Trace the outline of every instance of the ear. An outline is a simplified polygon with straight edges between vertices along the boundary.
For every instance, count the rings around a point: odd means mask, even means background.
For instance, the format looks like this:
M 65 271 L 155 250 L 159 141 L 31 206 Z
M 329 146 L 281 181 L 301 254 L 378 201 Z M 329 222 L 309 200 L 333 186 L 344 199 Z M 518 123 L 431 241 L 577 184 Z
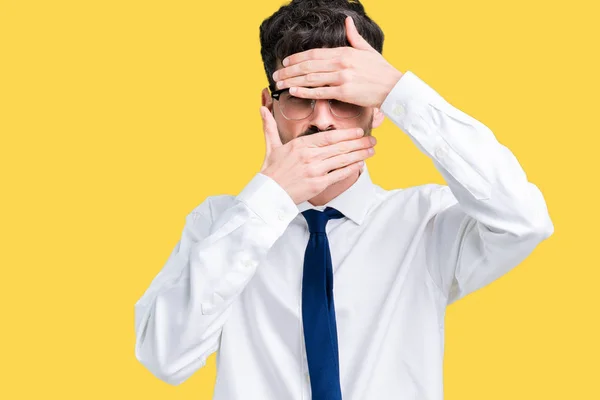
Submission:
M 266 87 L 262 90 L 261 97 L 261 105 L 267 107 L 272 113 L 273 101 L 269 89 Z
M 385 115 L 379 108 L 375 107 L 374 109 L 373 107 L 373 115 L 372 128 L 376 128 L 380 126 L 383 122 L 385 117 Z

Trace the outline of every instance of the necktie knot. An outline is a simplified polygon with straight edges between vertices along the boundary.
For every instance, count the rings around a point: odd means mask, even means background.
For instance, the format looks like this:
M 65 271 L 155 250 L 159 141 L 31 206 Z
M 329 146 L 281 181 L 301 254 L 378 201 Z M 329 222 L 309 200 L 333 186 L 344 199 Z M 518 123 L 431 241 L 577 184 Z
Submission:
M 310 209 L 303 212 L 302 213 L 307 221 L 310 233 L 326 233 L 325 228 L 327 223 L 330 219 L 334 219 L 343 218 L 344 216 L 341 212 L 331 207 L 327 207 L 323 212 L 313 209 Z

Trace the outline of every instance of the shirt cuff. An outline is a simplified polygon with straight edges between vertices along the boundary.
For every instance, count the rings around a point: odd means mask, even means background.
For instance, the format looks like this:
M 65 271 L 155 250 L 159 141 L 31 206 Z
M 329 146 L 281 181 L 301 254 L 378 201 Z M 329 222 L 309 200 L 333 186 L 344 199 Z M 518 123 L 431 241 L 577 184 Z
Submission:
M 438 93 L 411 71 L 406 71 L 390 92 L 382 104 L 380 108 L 384 114 L 398 125 L 408 126 L 417 121 L 413 121 L 424 113 L 424 108 L 431 103 L 435 103 L 439 95 Z
M 283 233 L 289 224 L 299 213 L 299 209 L 293 200 L 285 190 L 275 181 L 271 178 L 261 173 L 257 173 L 255 176 L 238 195 L 236 199 L 242 202 L 253 212 L 266 223 L 276 229 L 280 235 Z

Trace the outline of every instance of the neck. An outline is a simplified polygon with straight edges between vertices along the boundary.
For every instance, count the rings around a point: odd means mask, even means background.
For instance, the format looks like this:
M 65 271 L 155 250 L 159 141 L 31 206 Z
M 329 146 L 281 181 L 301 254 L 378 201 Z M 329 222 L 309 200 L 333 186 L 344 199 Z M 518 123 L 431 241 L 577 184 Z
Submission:
M 344 179 L 329 186 L 323 191 L 316 196 L 308 200 L 312 205 L 316 206 L 320 206 L 324 205 L 341 194 L 354 184 L 358 179 L 361 173 L 362 172 L 358 172 Z

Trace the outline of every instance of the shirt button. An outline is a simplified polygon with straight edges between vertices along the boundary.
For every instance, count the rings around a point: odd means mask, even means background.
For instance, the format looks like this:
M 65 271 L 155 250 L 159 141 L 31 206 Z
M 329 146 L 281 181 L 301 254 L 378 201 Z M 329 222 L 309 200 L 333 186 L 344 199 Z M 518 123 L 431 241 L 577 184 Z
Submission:
M 209 314 L 213 312 L 215 308 L 216 307 L 212 304 L 208 303 L 202 303 L 201 307 L 202 309 L 202 313 L 205 314 Z
M 442 159 L 445 157 L 448 151 L 448 150 L 446 146 L 443 146 L 439 147 L 435 150 L 435 154 L 437 158 Z
M 286 216 L 285 217 L 285 213 L 281 210 L 279 210 L 278 213 L 278 218 L 280 221 L 284 221 Z
M 393 112 L 393 114 L 399 117 L 400 116 L 401 116 L 404 114 L 405 110 L 403 106 L 399 104 L 398 104 L 394 107 Z

